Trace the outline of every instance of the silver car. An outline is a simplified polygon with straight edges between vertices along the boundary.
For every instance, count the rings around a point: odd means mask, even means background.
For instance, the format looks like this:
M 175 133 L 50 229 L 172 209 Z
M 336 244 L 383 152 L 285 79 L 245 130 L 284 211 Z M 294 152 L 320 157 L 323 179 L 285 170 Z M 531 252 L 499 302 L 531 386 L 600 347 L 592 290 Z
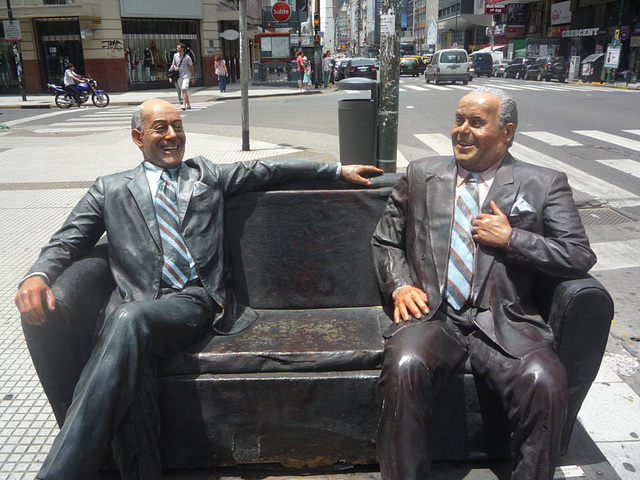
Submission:
M 470 65 L 467 52 L 463 49 L 446 49 L 438 51 L 433 55 L 431 63 L 427 67 L 425 74 L 425 80 L 428 84 L 432 79 L 436 85 L 442 82 L 449 82 L 454 83 L 461 80 L 465 86 L 470 81 Z

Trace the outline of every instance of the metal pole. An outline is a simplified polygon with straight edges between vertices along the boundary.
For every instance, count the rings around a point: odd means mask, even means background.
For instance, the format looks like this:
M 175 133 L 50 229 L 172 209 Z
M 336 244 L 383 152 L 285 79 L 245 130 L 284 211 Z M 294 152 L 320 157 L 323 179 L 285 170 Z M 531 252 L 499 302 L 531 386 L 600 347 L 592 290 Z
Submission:
M 18 55 L 16 69 L 17 74 L 20 86 L 22 101 L 27 101 L 26 92 L 26 84 L 24 74 L 23 61 L 20 43 L 14 41 L 12 50 L 17 51 Z M 10 0 L 6 0 L 7 7 L 9 19 L 13 23 L 14 19 L 11 5 Z
M 388 173 L 396 172 L 397 160 L 398 126 L 400 55 L 401 17 L 402 0 L 382 0 L 381 9 L 380 70 L 380 85 L 378 121 L 379 128 L 378 143 L 378 167 Z
M 248 50 L 247 23 L 246 0 L 239 0 L 239 16 L 240 66 L 241 100 L 242 145 L 242 151 L 250 151 L 249 134 L 249 114 L 248 87 L 250 70 Z

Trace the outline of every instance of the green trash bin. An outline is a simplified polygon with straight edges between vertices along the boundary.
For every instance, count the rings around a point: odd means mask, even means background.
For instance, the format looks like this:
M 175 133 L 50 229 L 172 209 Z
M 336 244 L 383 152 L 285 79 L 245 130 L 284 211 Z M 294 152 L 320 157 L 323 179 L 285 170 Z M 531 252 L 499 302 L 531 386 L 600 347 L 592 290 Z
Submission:
M 378 81 L 364 78 L 350 78 L 341 80 L 338 84 L 338 90 L 366 90 L 371 92 L 371 98 L 367 99 L 360 98 L 356 99 L 343 99 L 338 102 L 338 116 L 340 159 L 342 164 L 356 164 L 375 165 L 377 156 L 377 143 L 378 91 Z

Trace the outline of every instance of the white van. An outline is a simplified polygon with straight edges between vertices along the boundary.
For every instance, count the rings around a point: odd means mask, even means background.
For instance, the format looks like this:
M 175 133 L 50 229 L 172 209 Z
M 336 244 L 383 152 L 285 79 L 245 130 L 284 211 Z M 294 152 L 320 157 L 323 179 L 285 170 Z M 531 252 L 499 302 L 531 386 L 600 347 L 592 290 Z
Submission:
M 425 74 L 425 80 L 428 84 L 432 78 L 436 85 L 442 82 L 451 82 L 462 81 L 464 85 L 467 85 L 470 79 L 470 66 L 467 52 L 463 49 L 447 49 L 438 51 L 433 55 L 431 63 L 427 67 Z

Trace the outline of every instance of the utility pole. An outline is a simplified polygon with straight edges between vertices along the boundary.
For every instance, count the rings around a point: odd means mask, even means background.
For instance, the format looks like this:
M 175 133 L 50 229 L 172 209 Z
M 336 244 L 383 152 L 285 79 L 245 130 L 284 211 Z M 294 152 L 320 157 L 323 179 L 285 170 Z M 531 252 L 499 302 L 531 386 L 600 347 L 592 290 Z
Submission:
M 315 88 L 318 88 L 321 82 L 322 68 L 322 56 L 320 32 L 320 0 L 315 0 L 313 23 L 314 35 L 314 82 Z
M 18 78 L 22 97 L 22 101 L 27 101 L 26 92 L 26 84 L 24 74 L 22 53 L 21 52 L 21 47 L 19 42 L 13 42 L 12 50 L 17 57 L 16 67 L 16 71 Z M 6 0 L 7 8 L 8 12 L 9 20 L 12 23 L 17 20 L 14 19 L 11 5 L 10 0 Z
M 399 82 L 400 64 L 401 11 L 403 0 L 382 0 L 380 26 L 380 91 L 378 121 L 379 128 L 378 135 L 378 167 L 388 173 L 396 172 L 397 156 L 398 131 Z
M 247 19 L 246 0 L 239 0 L 239 16 L 240 66 L 241 100 L 242 145 L 242 151 L 250 151 L 249 134 L 249 103 L 248 99 L 249 65 L 247 29 Z

